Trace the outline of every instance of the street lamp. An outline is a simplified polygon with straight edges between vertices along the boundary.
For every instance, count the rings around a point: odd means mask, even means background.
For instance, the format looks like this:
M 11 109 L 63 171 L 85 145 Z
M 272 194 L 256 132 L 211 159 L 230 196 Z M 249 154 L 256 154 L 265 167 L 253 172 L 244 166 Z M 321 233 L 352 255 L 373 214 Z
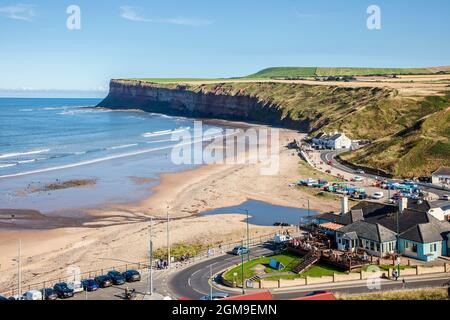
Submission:
M 169 206 L 167 206 L 167 240 L 167 254 L 168 258 L 167 265 L 169 270 L 171 266 L 170 246 L 169 227 L 170 218 L 169 215 Z
M 241 272 L 242 288 L 242 294 L 245 294 L 244 279 L 244 257 L 242 253 L 241 255 Z M 243 239 L 241 242 L 241 247 L 243 247 Z
M 246 221 L 247 223 L 246 222 L 247 228 L 247 261 L 250 261 L 250 252 L 249 235 L 249 212 L 246 208 L 246 211 L 245 209 L 247 217 Z
M 149 236 L 149 268 L 148 273 L 149 271 L 148 278 L 148 287 L 147 285 L 148 290 L 148 294 L 151 295 L 153 294 L 153 248 L 152 235 L 153 217 L 150 217 Z

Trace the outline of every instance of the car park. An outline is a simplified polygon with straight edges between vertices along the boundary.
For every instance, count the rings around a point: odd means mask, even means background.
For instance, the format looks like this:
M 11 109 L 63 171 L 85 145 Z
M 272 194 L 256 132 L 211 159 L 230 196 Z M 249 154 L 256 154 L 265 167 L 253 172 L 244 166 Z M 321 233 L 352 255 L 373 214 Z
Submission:
M 127 270 L 122 274 L 126 281 L 129 282 L 136 282 L 141 280 L 141 276 L 139 272 L 135 270 Z
M 68 288 L 74 291 L 74 293 L 79 293 L 84 291 L 83 286 L 81 282 L 82 281 L 75 281 L 67 284 Z
M 84 290 L 90 292 L 95 291 L 100 288 L 99 287 L 99 286 L 95 280 L 91 279 L 85 279 L 87 280 L 82 280 L 81 282 Z
M 43 288 L 45 289 L 41 289 L 41 292 L 43 300 L 56 300 L 58 297 L 55 291 L 51 288 Z
M 68 287 L 66 283 L 62 282 L 64 283 L 61 283 L 55 284 L 54 288 L 53 288 L 58 297 L 59 298 L 63 299 L 73 297 L 74 295 L 74 291 Z
M 249 253 L 249 249 L 245 247 L 241 246 L 236 246 L 232 251 L 231 253 L 235 255 L 240 255 Z
M 122 285 L 126 282 L 125 278 L 122 274 L 122 273 L 112 270 L 114 271 L 109 271 L 107 275 L 112 279 L 114 285 Z
M 97 283 L 100 289 L 101 288 L 105 288 L 110 287 L 113 285 L 113 281 L 112 280 L 109 276 L 105 275 L 100 275 L 102 276 L 99 276 L 94 279 Z
M 376 192 L 372 194 L 372 199 L 376 199 L 378 200 L 383 198 L 384 197 L 384 193 L 382 192 Z

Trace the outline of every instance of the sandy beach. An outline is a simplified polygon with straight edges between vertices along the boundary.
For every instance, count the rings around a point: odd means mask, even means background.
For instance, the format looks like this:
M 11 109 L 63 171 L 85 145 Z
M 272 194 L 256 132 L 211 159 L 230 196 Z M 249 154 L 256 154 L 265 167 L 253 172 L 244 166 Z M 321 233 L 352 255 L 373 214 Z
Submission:
M 77 266 L 83 272 L 146 260 L 148 256 L 148 238 L 149 216 L 155 217 L 154 230 L 154 248 L 165 247 L 166 225 L 165 219 L 168 209 L 170 216 L 171 243 L 203 243 L 207 245 L 216 245 L 241 240 L 245 232 L 244 216 L 238 213 L 229 215 L 199 216 L 202 211 L 229 206 L 237 205 L 249 199 L 259 200 L 278 205 L 302 208 L 306 208 L 308 197 L 311 202 L 311 209 L 319 211 L 328 211 L 339 208 L 337 203 L 327 199 L 319 200 L 288 185 L 302 178 L 299 172 L 300 159 L 294 151 L 286 149 L 285 144 L 300 137 L 300 133 L 290 130 L 280 129 L 280 169 L 278 175 L 264 176 L 260 174 L 261 163 L 238 165 L 206 165 L 187 171 L 160 175 L 160 182 L 153 190 L 152 196 L 138 203 L 126 205 L 106 205 L 102 208 L 91 210 L 77 222 L 76 218 L 72 218 L 72 224 L 64 226 L 56 223 L 62 221 L 54 218 L 54 228 L 42 228 L 42 223 L 35 222 L 34 228 L 25 228 L 25 221 L 19 230 L 8 218 L 2 219 L 10 224 L 0 224 L 0 292 L 8 291 L 16 286 L 17 270 L 17 238 L 22 240 L 22 269 L 23 287 L 48 280 L 66 277 L 69 266 Z M 252 225 L 250 229 L 251 236 L 258 236 L 274 232 L 279 228 Z M 36 212 L 28 213 L 30 219 L 39 220 L 39 216 Z

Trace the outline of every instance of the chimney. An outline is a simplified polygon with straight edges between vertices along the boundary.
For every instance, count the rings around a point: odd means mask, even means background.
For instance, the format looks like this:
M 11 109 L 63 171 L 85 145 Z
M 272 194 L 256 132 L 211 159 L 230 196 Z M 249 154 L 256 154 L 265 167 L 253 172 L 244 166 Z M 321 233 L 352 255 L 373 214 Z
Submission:
M 402 213 L 403 213 L 406 208 L 407 210 L 408 204 L 408 198 L 404 197 L 401 197 L 399 200 L 399 212 Z
M 345 196 L 341 198 L 341 215 L 343 215 L 349 212 L 348 198 L 349 197 Z

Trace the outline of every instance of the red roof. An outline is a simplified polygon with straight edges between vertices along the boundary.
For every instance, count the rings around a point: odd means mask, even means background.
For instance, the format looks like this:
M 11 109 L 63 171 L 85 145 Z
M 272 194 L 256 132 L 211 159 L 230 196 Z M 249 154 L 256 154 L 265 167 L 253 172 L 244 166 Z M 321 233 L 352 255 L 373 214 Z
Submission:
M 337 300 L 333 293 L 322 293 L 324 294 L 319 294 L 315 295 L 292 299 L 290 300 L 306 300 L 304 301 L 311 300 Z
M 265 292 L 260 292 L 248 294 L 237 296 L 229 297 L 222 300 L 273 300 L 273 298 L 272 294 L 268 291 L 263 291 Z

